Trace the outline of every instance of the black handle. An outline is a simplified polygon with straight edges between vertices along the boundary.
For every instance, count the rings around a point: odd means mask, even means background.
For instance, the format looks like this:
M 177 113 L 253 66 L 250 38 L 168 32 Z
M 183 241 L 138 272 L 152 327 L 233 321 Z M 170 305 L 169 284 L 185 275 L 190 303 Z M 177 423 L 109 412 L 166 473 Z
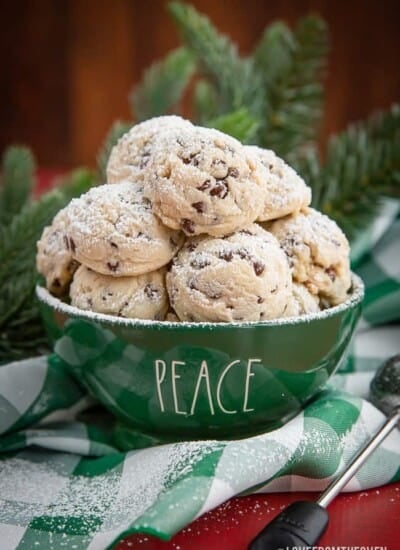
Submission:
M 293 548 L 300 548 L 313 546 L 320 538 L 326 529 L 329 521 L 327 510 L 315 502 L 309 501 L 299 501 L 291 504 L 276 517 L 256 536 L 248 546 L 248 550 L 289 550 Z

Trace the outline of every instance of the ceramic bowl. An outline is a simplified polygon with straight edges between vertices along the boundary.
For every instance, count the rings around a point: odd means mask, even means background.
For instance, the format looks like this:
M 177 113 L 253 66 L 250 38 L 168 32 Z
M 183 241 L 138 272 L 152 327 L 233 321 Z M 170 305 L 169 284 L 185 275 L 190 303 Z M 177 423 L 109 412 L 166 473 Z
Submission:
M 62 302 L 49 294 L 45 288 L 38 286 L 37 292 L 45 325 L 54 343 L 54 351 L 94 396 L 118 418 L 118 430 L 121 447 L 138 446 L 138 440 L 149 442 L 212 438 L 229 439 L 249 436 L 279 427 L 298 412 L 324 385 L 341 364 L 360 314 L 364 290 L 362 281 L 354 274 L 351 292 L 346 302 L 316 314 L 256 323 L 181 323 L 135 320 L 83 311 Z

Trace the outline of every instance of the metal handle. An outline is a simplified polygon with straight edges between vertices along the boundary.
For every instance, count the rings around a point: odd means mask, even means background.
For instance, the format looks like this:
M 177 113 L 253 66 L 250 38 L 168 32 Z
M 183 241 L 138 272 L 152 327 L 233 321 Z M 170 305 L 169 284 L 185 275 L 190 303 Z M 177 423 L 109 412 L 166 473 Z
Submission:
M 332 481 L 318 499 L 317 503 L 324 507 L 326 507 L 331 502 L 354 475 L 372 453 L 396 426 L 400 419 L 400 407 L 397 407 L 378 430 L 371 440 L 354 456 L 341 475 Z

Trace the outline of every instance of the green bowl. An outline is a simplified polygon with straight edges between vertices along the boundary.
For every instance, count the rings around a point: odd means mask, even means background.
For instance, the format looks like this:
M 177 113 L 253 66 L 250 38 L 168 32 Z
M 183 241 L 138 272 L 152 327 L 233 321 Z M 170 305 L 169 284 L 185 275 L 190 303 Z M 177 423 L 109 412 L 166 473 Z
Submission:
M 254 435 L 280 426 L 297 413 L 321 389 L 343 360 L 360 313 L 364 291 L 363 282 L 354 274 L 351 294 L 346 302 L 318 313 L 299 317 L 254 323 L 178 323 L 127 319 L 79 310 L 51 296 L 45 288 L 38 286 L 37 291 L 46 328 L 54 343 L 54 350 L 92 394 L 119 419 L 119 444 L 125 448 L 138 443 L 210 438 L 231 439 Z

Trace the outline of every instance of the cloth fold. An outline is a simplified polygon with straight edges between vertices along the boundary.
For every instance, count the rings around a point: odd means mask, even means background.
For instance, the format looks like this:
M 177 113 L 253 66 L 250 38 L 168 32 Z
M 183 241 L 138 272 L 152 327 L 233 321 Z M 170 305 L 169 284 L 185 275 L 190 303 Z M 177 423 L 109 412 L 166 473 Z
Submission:
M 0 528 L 2 549 L 58 548 L 99 549 L 110 547 L 130 533 L 143 532 L 167 539 L 202 514 L 234 496 L 257 492 L 322 490 L 349 461 L 354 453 L 371 435 L 384 420 L 384 415 L 367 401 L 370 382 L 376 369 L 384 359 L 400 351 L 400 232 L 399 205 L 390 201 L 383 204 L 381 214 L 374 222 L 367 239 L 360 238 L 353 265 L 366 284 L 364 317 L 358 328 L 348 360 L 323 391 L 299 414 L 280 429 L 249 438 L 229 441 L 195 441 L 166 444 L 122 453 L 115 446 L 113 435 L 114 419 L 87 394 L 55 356 L 41 357 L 0 366 Z M 395 429 L 346 486 L 345 491 L 362 490 L 400 480 L 400 431 Z

